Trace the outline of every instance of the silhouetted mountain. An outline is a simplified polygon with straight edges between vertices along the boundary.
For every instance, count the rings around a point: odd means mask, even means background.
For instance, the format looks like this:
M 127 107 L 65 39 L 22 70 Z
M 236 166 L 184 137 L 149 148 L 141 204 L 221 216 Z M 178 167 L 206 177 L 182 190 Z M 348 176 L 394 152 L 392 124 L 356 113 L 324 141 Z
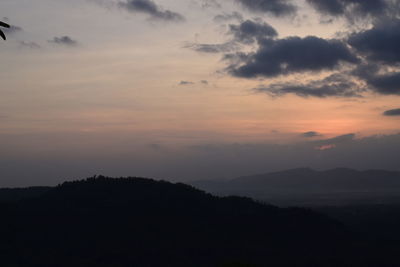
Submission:
M 378 170 L 358 171 L 350 169 L 341 168 L 324 171 L 317 171 L 305 168 L 241 177 L 235 179 L 224 181 L 197 181 L 192 183 L 194 186 L 206 191 L 221 195 L 239 195 L 251 197 L 268 201 L 272 203 L 294 205 L 310 205 L 341 204 L 361 202 L 370 202 L 376 204 L 382 202 L 400 202 L 400 172 Z
M 25 198 L 30 198 L 39 196 L 48 191 L 52 188 L 50 187 L 30 187 L 28 188 L 0 188 L 0 202 L 11 202 L 21 200 Z
M 341 225 L 325 216 L 308 210 L 295 208 L 285 209 L 259 203 L 247 198 L 239 197 L 216 197 L 187 185 L 139 178 L 117 179 L 99 177 L 75 182 L 68 182 L 44 192 L 39 196 L 0 205 L 1 218 L 0 223 L 0 266 L 7 266 L 182 266 L 245 266 L 243 265 L 223 265 L 229 263 L 240 262 L 257 266 L 343 266 L 348 263 L 358 266 L 383 266 L 394 259 L 389 252 L 379 251 L 364 242 L 358 241 Z M 360 256 L 366 251 L 375 251 L 365 260 Z
M 305 266 L 397 266 L 400 261 L 397 256 L 400 249 L 398 244 L 371 243 L 352 234 L 341 224 L 323 215 L 305 209 L 295 208 L 280 208 L 260 203 L 244 197 L 216 197 L 187 185 L 140 178 L 114 179 L 103 177 L 98 177 L 74 182 L 67 182 L 59 186 L 45 190 L 35 197 L 0 204 L 1 219 L 0 224 L 0 266 L 8 267 L 55 266 L 116 267 L 121 266 Z

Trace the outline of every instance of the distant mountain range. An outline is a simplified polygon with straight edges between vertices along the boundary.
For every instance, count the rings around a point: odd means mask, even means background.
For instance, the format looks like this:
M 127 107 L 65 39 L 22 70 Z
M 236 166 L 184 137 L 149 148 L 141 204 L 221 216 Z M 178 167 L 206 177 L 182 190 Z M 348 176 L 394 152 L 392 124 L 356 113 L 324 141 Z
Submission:
M 241 177 L 230 180 L 217 180 L 195 181 L 190 184 L 205 191 L 220 195 L 238 195 L 251 197 L 271 202 L 275 204 L 292 205 L 330 205 L 364 203 L 372 203 L 377 204 L 385 202 L 396 202 L 400 203 L 400 172 L 377 170 L 358 171 L 344 168 L 340 168 L 324 171 L 317 171 L 307 168 L 298 168 L 279 172 L 275 172 Z

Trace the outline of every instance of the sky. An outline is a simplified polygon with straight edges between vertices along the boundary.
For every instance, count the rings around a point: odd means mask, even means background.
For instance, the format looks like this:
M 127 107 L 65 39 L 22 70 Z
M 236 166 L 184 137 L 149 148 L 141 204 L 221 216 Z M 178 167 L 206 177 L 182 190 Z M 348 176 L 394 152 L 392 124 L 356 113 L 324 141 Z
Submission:
M 342 167 L 361 169 L 380 169 L 399 170 L 400 136 L 400 0 L 72 0 L 0 0 L 0 20 L 12 25 L 10 29 L 3 29 L 8 39 L 0 42 L 0 187 L 54 185 L 66 180 L 78 179 L 100 174 L 114 176 L 139 176 L 178 181 L 233 177 L 300 167 L 323 169 Z

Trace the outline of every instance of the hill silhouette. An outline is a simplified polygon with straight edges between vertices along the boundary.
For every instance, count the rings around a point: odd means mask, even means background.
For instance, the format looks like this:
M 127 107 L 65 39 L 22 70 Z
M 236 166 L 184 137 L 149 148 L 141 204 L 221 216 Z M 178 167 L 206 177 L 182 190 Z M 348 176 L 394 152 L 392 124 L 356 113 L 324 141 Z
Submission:
M 80 181 L 68 182 L 45 191 L 35 197 L 5 202 L 0 205 L 1 218 L 0 225 L 0 266 L 14 266 L 156 266 L 392 266 L 393 262 L 400 262 L 397 258 L 399 247 L 394 245 L 386 246 L 370 244 L 353 235 L 340 224 L 323 215 L 305 209 L 293 208 L 280 208 L 260 203 L 244 197 L 216 197 L 184 184 L 178 184 L 141 178 L 127 178 L 113 179 L 100 176 Z
M 301 168 L 282 171 L 241 177 L 229 180 L 223 181 L 210 180 L 206 181 L 196 181 L 190 184 L 203 190 L 220 195 L 228 195 L 232 194 L 246 196 L 265 200 L 276 204 L 297 205 L 335 205 L 361 203 L 366 203 L 370 202 L 376 204 L 381 202 L 400 203 L 400 172 L 379 170 L 374 170 L 360 171 L 344 168 L 340 168 L 324 171 L 317 171 L 307 168 Z
M 0 202 L 11 202 L 21 200 L 27 198 L 37 197 L 53 188 L 51 187 L 29 187 L 27 188 L 0 188 Z

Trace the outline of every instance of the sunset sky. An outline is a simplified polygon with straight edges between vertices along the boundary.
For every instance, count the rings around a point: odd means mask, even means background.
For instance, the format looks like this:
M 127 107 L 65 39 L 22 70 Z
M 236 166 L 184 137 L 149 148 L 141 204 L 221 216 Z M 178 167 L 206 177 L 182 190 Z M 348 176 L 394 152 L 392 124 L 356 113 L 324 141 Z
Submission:
M 300 167 L 323 169 L 339 167 L 400 170 L 400 0 L 88 0 L 0 0 L 0 20 L 13 26 L 4 31 L 9 39 L 0 43 L 0 186 L 53 185 L 64 180 L 82 178 L 98 174 L 117 176 L 142 176 L 182 181 L 213 178 L 232 178 L 243 175 Z

